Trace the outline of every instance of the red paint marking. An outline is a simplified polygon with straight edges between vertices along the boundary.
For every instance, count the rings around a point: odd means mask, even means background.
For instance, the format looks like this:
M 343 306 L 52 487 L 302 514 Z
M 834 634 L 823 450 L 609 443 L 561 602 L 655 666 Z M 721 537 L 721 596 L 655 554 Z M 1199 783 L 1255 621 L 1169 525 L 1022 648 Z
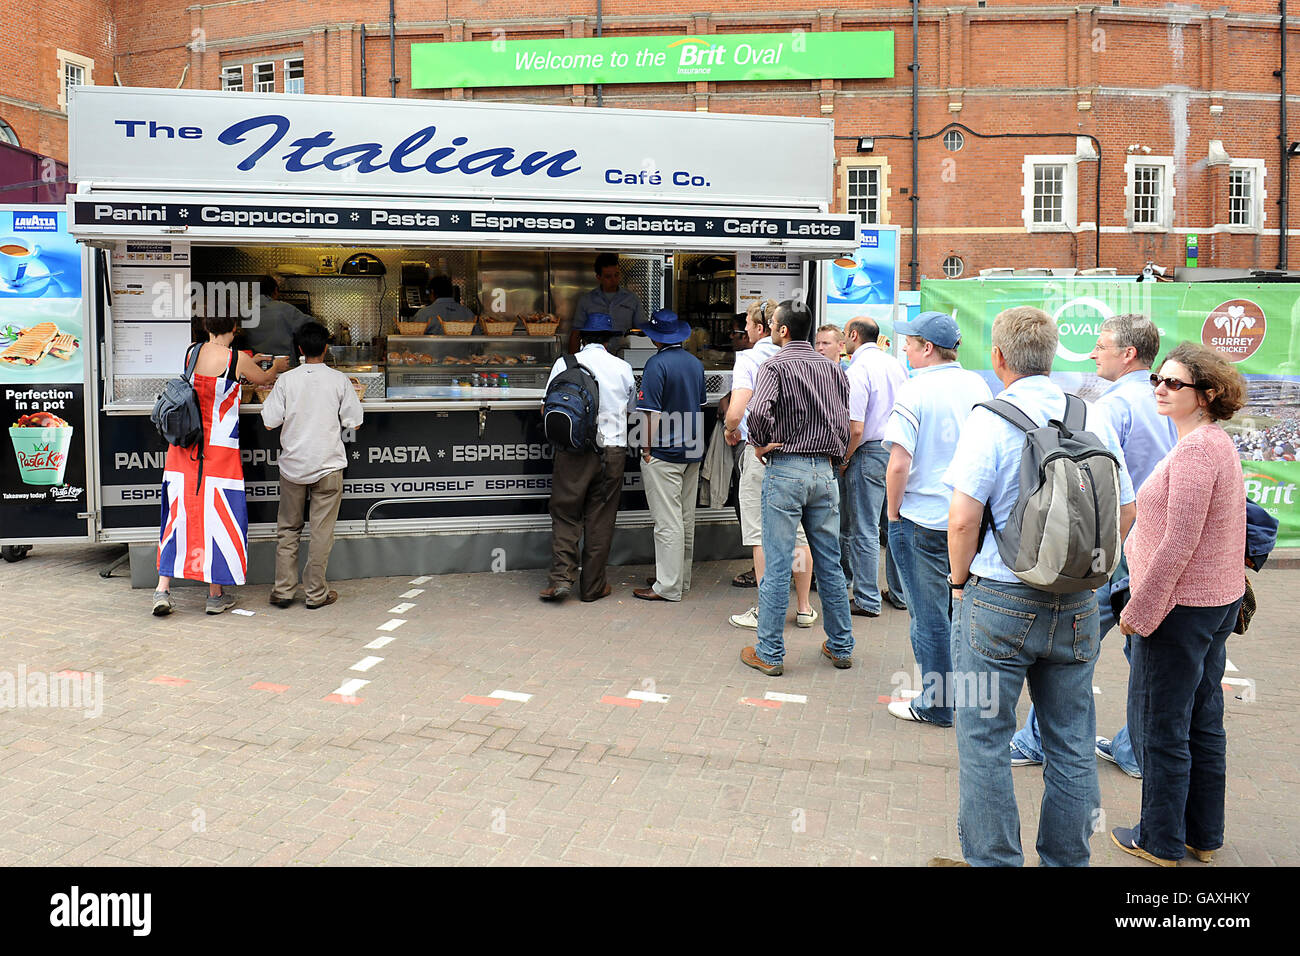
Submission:
M 606 704 L 636 708 L 640 707 L 642 702 L 640 700 L 629 698 L 610 695 L 606 695 L 601 698 L 600 702 Z
M 75 679 L 84 679 L 93 677 L 92 672 L 85 672 L 69 670 L 64 670 L 56 673 L 56 677 L 70 678 Z
M 161 675 L 151 680 L 150 683 L 155 684 L 160 684 L 170 686 L 182 686 L 191 682 L 191 680 L 163 675 Z
M 363 699 L 355 696 L 347 696 L 336 694 L 330 694 L 323 699 L 328 702 L 340 703 L 354 705 L 361 703 Z
M 742 698 L 741 703 L 753 706 L 774 709 L 780 708 L 782 702 L 755 698 Z
M 288 685 L 282 685 L 266 682 L 258 682 L 251 685 L 250 689 L 262 690 L 277 693 L 282 693 L 288 689 Z
M 500 706 L 501 699 L 474 695 L 466 695 L 461 698 L 461 702 L 493 707 Z
M 894 702 L 908 702 L 913 698 L 899 697 L 892 697 L 890 696 L 882 695 L 878 697 L 878 703 L 886 704 Z

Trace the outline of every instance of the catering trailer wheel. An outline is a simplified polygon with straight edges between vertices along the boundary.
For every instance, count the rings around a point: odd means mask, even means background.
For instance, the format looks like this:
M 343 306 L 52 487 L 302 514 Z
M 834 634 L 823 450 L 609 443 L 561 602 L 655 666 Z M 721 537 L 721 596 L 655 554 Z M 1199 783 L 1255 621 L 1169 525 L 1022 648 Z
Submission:
M 29 545 L 7 545 L 0 547 L 0 554 L 6 562 L 17 562 L 27 557 L 33 546 Z

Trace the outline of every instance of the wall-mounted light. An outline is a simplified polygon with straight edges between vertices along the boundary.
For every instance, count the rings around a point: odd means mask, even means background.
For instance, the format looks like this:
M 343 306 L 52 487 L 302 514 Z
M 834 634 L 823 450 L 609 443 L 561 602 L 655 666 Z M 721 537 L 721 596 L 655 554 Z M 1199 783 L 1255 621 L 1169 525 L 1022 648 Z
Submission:
M 874 147 L 874 137 L 866 136 L 859 138 L 857 148 L 858 152 L 863 153 L 868 153 L 873 151 Z

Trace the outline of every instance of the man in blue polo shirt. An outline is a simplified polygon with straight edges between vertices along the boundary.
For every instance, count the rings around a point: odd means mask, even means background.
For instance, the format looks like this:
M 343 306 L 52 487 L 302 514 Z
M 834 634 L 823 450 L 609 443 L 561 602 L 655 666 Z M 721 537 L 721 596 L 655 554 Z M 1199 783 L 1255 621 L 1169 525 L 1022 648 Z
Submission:
M 659 349 L 646 363 L 636 405 L 642 414 L 641 473 L 654 526 L 656 574 L 647 587 L 633 590 L 636 598 L 653 601 L 680 601 L 690 586 L 694 539 L 695 515 L 700 463 L 704 455 L 704 407 L 707 401 L 703 366 L 699 359 L 684 350 L 681 344 L 691 335 L 691 327 L 670 310 L 661 308 L 641 328 Z
M 953 706 L 944 689 L 951 683 L 949 594 L 948 515 L 952 494 L 942 477 L 950 464 L 965 420 L 974 406 L 993 397 L 982 376 L 964 369 L 956 360 L 961 334 L 951 315 L 926 311 L 913 320 L 897 322 L 894 331 L 904 337 L 902 347 L 914 372 L 896 393 L 893 411 L 885 427 L 882 445 L 889 455 L 886 478 L 889 543 L 901 577 L 910 614 L 910 638 L 921 681 L 918 699 L 889 703 L 888 712 L 901 719 L 952 726 Z

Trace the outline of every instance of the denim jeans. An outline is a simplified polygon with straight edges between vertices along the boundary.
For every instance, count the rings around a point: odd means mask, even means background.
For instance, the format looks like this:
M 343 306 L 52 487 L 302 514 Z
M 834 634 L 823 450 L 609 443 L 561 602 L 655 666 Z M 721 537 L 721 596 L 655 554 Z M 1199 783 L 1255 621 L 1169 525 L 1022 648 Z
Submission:
M 947 532 L 928 529 L 904 518 L 888 524 L 889 546 L 897 555 L 897 568 L 904 582 L 900 595 L 907 602 L 910 618 L 910 637 L 915 659 L 922 676 L 921 694 L 912 704 L 914 712 L 923 719 L 945 726 L 952 726 L 953 710 L 945 690 L 951 682 L 951 624 L 949 610 L 949 589 L 946 579 L 949 569 Z
M 802 521 L 810 546 L 814 570 L 817 575 L 827 647 L 835 658 L 852 655 L 854 644 L 846 584 L 840 564 L 837 472 L 828 459 L 772 452 L 762 485 L 762 533 L 767 564 L 759 589 L 756 654 L 766 664 L 782 663 L 784 655 L 783 634 L 788 607 L 796 526 Z
M 1024 727 L 1013 736 L 1012 742 L 1023 754 L 1041 763 L 1043 759 L 1042 741 L 1035 708 L 1031 705 Z M 1128 726 L 1122 726 L 1111 739 L 1111 751 L 1118 765 L 1130 774 L 1140 774 L 1140 764 Z M 1097 589 L 1098 606 L 1101 636 L 1104 638 L 1115 624 L 1110 598 L 1111 584 L 1107 582 Z M 1126 637 L 1124 647 L 1125 658 L 1131 662 L 1130 651 L 1130 638 Z M 1116 576 L 1123 572 L 1125 585 L 1127 587 L 1127 568 L 1122 565 Z
M 885 495 L 885 476 L 889 455 L 878 440 L 862 443 L 851 458 L 846 473 L 850 519 L 850 562 L 852 569 L 854 603 L 865 610 L 879 612 L 881 607 L 881 597 L 878 585 L 880 519 Z
M 1220 607 L 1175 606 L 1150 636 L 1133 638 L 1128 721 L 1141 745 L 1142 806 L 1136 843 L 1156 858 L 1181 860 L 1185 844 L 1200 850 L 1214 850 L 1223 845 L 1226 778 L 1226 735 L 1223 724 L 1224 704 L 1221 682 L 1226 665 L 1226 641 L 1237 621 L 1240 599 Z
M 1021 866 L 1023 857 L 1008 743 L 1016 726 L 1016 705 L 1025 679 L 1042 718 L 1045 760 L 1037 850 L 1042 866 L 1086 866 L 1089 861 L 1089 840 L 1100 803 L 1094 741 L 1096 716 L 1091 682 L 1100 645 L 1095 594 L 1091 591 L 1059 594 L 971 577 L 954 612 L 952 639 L 955 719 L 960 771 L 958 831 L 966 861 L 975 866 Z

